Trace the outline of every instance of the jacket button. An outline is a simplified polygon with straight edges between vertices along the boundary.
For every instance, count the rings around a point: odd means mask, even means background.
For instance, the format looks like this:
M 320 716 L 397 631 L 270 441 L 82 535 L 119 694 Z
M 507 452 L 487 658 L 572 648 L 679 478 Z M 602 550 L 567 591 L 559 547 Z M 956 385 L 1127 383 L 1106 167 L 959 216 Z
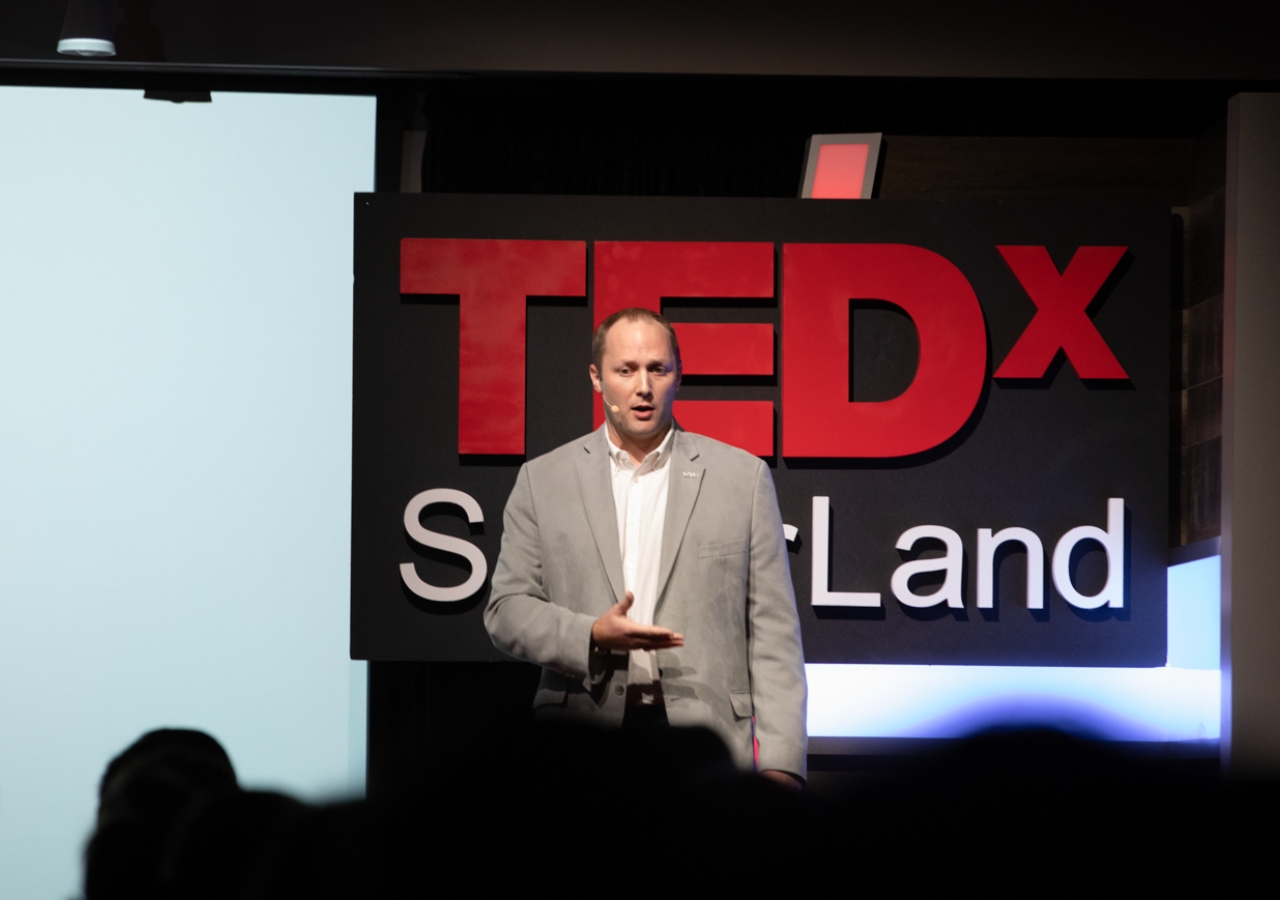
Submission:
M 614 687 L 614 694 L 620 696 L 624 694 L 624 688 L 620 685 Z

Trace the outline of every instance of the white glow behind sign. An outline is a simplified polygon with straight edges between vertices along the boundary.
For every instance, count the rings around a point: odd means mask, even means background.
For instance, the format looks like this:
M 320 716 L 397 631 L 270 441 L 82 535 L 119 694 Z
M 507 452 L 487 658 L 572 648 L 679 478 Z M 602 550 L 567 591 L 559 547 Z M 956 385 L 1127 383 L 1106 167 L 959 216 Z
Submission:
M 1110 740 L 1158 742 L 1220 739 L 1219 607 L 1219 556 L 1174 566 L 1169 569 L 1169 664 L 1158 668 L 1100 668 L 1000 666 L 807 665 L 810 693 L 808 727 L 810 737 L 909 738 L 959 738 L 990 727 L 1022 723 L 1058 726 Z

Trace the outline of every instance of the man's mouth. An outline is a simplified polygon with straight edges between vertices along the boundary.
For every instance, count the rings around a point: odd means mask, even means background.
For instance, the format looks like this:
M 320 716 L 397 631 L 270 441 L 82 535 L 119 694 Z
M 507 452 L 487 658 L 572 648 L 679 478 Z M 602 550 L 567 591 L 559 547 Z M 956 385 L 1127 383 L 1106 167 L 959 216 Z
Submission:
M 650 405 L 640 404 L 642 405 L 632 406 L 632 412 L 639 418 L 646 419 L 654 412 L 655 407 Z

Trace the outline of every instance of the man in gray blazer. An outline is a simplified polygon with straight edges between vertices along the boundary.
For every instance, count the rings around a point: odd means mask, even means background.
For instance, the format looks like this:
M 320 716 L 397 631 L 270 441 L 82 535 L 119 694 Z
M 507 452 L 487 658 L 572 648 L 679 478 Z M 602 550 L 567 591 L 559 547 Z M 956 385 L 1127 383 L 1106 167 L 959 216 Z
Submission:
M 631 728 L 663 723 L 710 726 L 724 738 L 740 767 L 753 768 L 753 734 L 758 742 L 758 770 L 774 780 L 797 787 L 806 777 L 806 684 L 798 621 L 781 518 L 770 470 L 760 459 L 713 439 L 682 431 L 671 416 L 681 374 L 678 342 L 668 320 L 648 310 L 632 309 L 610 316 L 595 333 L 590 371 L 594 387 L 605 398 L 605 426 L 522 466 L 504 514 L 504 532 L 484 621 L 497 648 L 544 668 L 534 703 L 538 717 L 568 717 Z

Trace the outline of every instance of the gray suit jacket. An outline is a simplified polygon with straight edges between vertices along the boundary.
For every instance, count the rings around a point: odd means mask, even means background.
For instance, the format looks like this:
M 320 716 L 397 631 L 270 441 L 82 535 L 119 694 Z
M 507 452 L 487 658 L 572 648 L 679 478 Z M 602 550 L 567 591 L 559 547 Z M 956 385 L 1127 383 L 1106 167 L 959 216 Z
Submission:
M 720 733 L 741 767 L 752 766 L 752 715 L 759 744 L 759 769 L 780 769 L 806 778 L 806 683 L 798 620 L 783 529 L 771 473 L 761 460 L 720 441 L 678 430 L 673 441 L 655 623 L 684 634 L 684 647 L 657 652 L 668 718 L 675 725 L 706 725 Z M 627 654 L 592 655 L 590 636 L 592 623 L 625 595 L 606 436 L 604 427 L 523 465 L 504 513 L 504 535 L 483 620 L 496 646 L 508 654 L 545 667 L 535 701 L 537 715 L 581 718 L 618 725 L 624 713 Z

